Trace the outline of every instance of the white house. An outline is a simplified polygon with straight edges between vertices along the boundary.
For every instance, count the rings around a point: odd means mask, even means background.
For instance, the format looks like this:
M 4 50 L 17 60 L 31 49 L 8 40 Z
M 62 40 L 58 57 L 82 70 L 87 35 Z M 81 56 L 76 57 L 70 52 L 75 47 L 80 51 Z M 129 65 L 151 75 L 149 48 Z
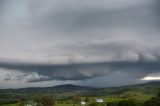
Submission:
M 86 102 L 82 101 L 79 103 L 82 105 L 86 105 Z
M 25 106 L 36 106 L 38 104 L 32 101 L 27 101 L 25 104 Z
M 95 100 L 97 101 L 95 102 L 99 103 L 103 103 L 103 99 L 99 99 L 101 98 Z
M 27 104 L 26 106 L 33 106 L 31 104 Z

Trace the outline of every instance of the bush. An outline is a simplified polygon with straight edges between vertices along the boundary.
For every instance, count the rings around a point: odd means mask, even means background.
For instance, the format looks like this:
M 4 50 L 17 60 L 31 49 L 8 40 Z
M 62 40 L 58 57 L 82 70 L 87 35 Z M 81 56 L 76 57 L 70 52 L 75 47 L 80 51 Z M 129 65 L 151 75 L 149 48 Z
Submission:
M 39 96 L 35 97 L 35 99 L 36 103 L 37 101 L 37 106 L 53 106 L 54 105 L 54 101 L 52 97 L 46 96 Z
M 98 103 L 94 102 L 88 105 L 89 106 L 105 106 L 107 104 L 102 103 Z
M 118 104 L 118 106 L 141 106 L 139 104 L 134 101 L 128 100 L 123 100 L 125 101 L 120 101 Z
M 154 97 L 152 98 L 146 102 L 145 102 L 143 106 L 160 106 L 160 89 L 159 92 L 157 95 L 157 97 Z
M 145 102 L 143 106 L 160 106 L 160 97 L 153 97 L 155 98 L 151 98 L 149 101 Z
M 107 106 L 140 106 L 142 105 L 136 102 L 137 101 L 129 100 L 125 100 L 117 102 L 107 103 Z

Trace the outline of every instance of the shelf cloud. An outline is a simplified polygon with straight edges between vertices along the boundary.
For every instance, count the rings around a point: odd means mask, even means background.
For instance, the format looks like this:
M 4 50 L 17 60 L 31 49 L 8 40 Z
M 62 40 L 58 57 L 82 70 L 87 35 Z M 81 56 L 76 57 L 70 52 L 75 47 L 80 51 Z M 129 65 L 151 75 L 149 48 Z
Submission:
M 3 88 L 13 88 L 39 86 L 51 86 L 68 83 L 83 85 L 96 86 L 96 87 L 113 86 L 141 83 L 151 78 L 157 80 L 158 76 L 155 79 L 155 74 L 159 75 L 160 71 L 160 45 L 159 41 L 160 37 L 159 35 L 160 21 L 159 6 L 160 2 L 157 0 L 103 0 L 99 1 L 95 0 L 87 0 L 83 1 L 79 0 L 26 0 L 1 0 L 0 3 L 0 68 L 1 75 L 0 80 L 0 86 L 3 85 Z

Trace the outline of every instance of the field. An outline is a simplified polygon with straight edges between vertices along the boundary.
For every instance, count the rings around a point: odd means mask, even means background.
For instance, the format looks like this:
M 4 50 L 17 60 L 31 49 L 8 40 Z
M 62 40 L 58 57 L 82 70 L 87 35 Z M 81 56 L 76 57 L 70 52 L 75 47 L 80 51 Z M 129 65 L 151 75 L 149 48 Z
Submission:
M 117 102 L 125 100 L 126 100 L 128 99 L 124 99 L 115 97 L 89 97 L 93 100 L 96 98 L 102 98 L 104 101 L 104 103 Z M 64 103 L 62 104 L 60 103 L 55 103 L 54 106 L 80 106 L 80 104 Z M 15 104 L 1 105 L 4 106 L 18 106 L 17 102 L 16 104 Z M 149 99 L 149 97 L 145 98 L 147 97 L 143 98 L 140 99 L 143 101 L 145 101 Z M 83 97 L 82 96 L 82 98 L 83 98 Z M 138 99 L 139 99 L 139 98 L 138 97 Z
M 79 100 L 84 100 L 87 96 L 90 100 L 91 101 L 86 104 L 89 104 L 95 102 L 95 99 L 98 98 L 102 98 L 104 101 L 104 103 L 110 103 L 123 101 L 132 100 L 130 101 L 135 101 L 138 103 L 143 103 L 148 100 L 157 95 L 158 92 L 160 88 L 160 83 L 154 82 L 155 83 L 150 83 L 139 85 L 125 86 L 121 87 L 103 88 L 95 88 L 85 87 L 73 85 L 65 85 L 53 87 L 43 88 L 32 88 L 18 89 L 14 89 L 0 90 L 0 106 L 18 106 L 18 103 L 21 98 L 24 97 L 28 100 L 34 100 L 34 97 L 38 95 L 46 95 L 51 97 L 54 98 L 55 104 L 54 106 L 78 106 L 80 105 L 79 102 L 77 103 L 74 102 L 73 97 L 78 97 L 81 99 Z

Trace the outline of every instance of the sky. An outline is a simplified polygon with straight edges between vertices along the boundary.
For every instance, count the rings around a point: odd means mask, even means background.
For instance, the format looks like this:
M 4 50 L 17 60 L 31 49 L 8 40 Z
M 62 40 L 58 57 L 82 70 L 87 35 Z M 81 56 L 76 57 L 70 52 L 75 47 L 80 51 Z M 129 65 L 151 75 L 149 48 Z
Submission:
M 159 10 L 160 0 L 0 0 L 0 89 L 9 88 L 40 87 L 45 87 L 66 84 L 72 84 L 95 87 L 102 87 L 119 86 L 143 83 L 149 81 L 160 80 L 160 41 L 159 43 L 160 35 L 160 15 Z

